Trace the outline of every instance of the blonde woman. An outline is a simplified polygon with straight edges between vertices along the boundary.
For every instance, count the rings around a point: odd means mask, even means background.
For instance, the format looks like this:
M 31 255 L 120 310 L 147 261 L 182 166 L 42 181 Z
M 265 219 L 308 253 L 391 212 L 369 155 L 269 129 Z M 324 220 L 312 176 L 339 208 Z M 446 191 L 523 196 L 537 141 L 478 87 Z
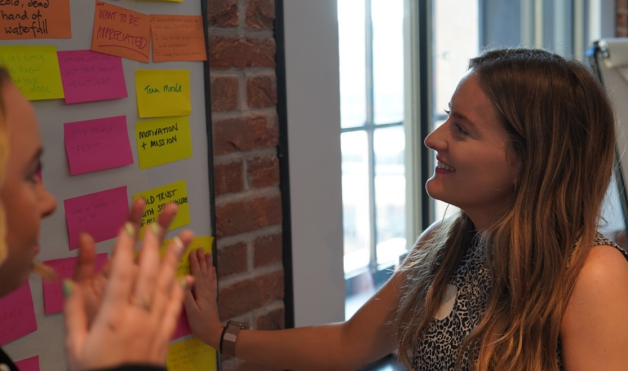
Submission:
M 194 295 L 187 291 L 184 304 L 194 333 L 209 344 L 243 360 L 292 370 L 354 370 L 396 350 L 409 370 L 544 370 L 628 370 L 628 254 L 597 233 L 601 206 L 613 169 L 615 135 L 613 111 L 605 93 L 591 73 L 580 64 L 542 50 L 510 49 L 489 51 L 471 60 L 469 72 L 463 77 L 451 99 L 449 119 L 426 138 L 425 145 L 436 153 L 437 165 L 426 186 L 430 196 L 461 208 L 459 215 L 436 223 L 423 233 L 401 269 L 395 273 L 391 280 L 346 323 L 269 332 L 245 330 L 221 324 L 215 304 L 216 280 L 208 257 L 198 253 L 191 262 L 196 281 Z
M 133 261 L 133 249 L 136 242 L 137 223 L 144 207 L 143 201 L 136 201 L 133 206 L 129 220 L 121 229 L 110 265 L 104 273 L 93 274 L 94 248 L 92 239 L 82 235 L 76 281 L 64 281 L 66 325 L 66 350 L 69 370 L 122 369 L 164 370 L 168 342 L 175 328 L 184 292 L 174 273 L 180 256 L 193 237 L 191 232 L 183 232 L 169 248 L 165 258 L 160 262 L 158 252 L 164 228 L 171 220 L 176 207 L 170 205 L 166 214 L 161 219 L 161 226 L 155 224 L 145 236 L 138 264 Z M 7 72 L 0 67 L 0 176 L 3 180 L 0 190 L 1 203 L 5 211 L 5 217 L 0 223 L 4 236 L 0 234 L 0 251 L 4 261 L 0 267 L 0 297 L 21 286 L 32 271 L 39 248 L 39 228 L 41 219 L 51 214 L 56 206 L 56 200 L 45 188 L 37 175 L 42 147 L 34 109 L 11 81 Z M 11 359 L 0 348 L 0 370 L 18 371 Z

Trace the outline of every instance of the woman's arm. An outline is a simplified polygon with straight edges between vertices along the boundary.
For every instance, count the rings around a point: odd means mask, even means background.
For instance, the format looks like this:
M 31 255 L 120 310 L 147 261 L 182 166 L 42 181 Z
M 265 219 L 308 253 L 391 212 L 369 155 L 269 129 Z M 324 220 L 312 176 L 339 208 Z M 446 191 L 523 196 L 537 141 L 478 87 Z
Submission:
M 592 249 L 576 281 L 574 289 L 567 306 L 561 325 L 561 340 L 565 369 L 569 371 L 592 370 L 618 371 L 628 369 L 628 263 L 623 255 L 615 248 L 605 244 Z
M 302 370 L 355 370 L 394 351 L 396 347 L 394 319 L 400 298 L 401 288 L 404 278 L 404 272 L 396 272 L 386 284 L 347 322 L 334 324 L 273 331 L 241 330 L 234 349 L 237 357 L 250 362 L 283 369 Z M 204 255 L 199 250 L 196 254 L 191 254 L 191 267 L 195 282 L 194 294 L 188 291 L 185 297 L 185 308 L 192 329 L 196 336 L 218 350 L 223 326 L 219 319 L 216 306 L 216 277 L 210 255 Z M 417 246 L 421 246 L 435 231 L 436 223 L 420 236 Z

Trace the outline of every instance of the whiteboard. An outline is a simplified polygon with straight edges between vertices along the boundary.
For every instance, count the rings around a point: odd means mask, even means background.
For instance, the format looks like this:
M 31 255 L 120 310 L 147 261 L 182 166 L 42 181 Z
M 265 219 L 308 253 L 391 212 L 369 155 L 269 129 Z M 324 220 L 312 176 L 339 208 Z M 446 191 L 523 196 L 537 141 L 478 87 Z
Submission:
M 44 184 L 57 199 L 58 205 L 55 214 L 43 220 L 40 241 L 41 251 L 39 255 L 42 261 L 76 256 L 76 250 L 69 251 L 67 226 L 64 211 L 63 200 L 126 185 L 130 205 L 132 195 L 180 180 L 186 179 L 191 223 L 168 233 L 167 237 L 171 238 L 184 228 L 191 228 L 197 236 L 213 235 L 213 188 L 211 166 L 211 143 L 207 140 L 211 132 L 208 89 L 208 62 L 182 62 L 144 63 L 122 58 L 128 98 L 66 105 L 63 99 L 33 102 L 38 118 L 44 148 L 42 177 Z M 135 123 L 139 121 L 135 91 L 135 71 L 140 69 L 188 69 L 190 73 L 192 113 L 189 117 L 192 141 L 192 157 L 179 161 L 140 171 L 135 136 Z M 71 176 L 64 144 L 64 123 L 115 116 L 126 115 L 127 127 L 134 163 L 126 166 Z M 36 332 L 27 335 L 3 346 L 6 352 L 16 361 L 38 355 L 41 371 L 67 370 L 63 346 L 64 330 L 62 313 L 44 314 L 42 283 L 40 277 L 32 276 L 30 282 L 38 328 Z M 49 39 L 0 41 L 0 45 L 56 45 L 58 51 L 69 50 L 87 50 L 91 48 L 93 22 L 95 7 L 95 0 L 70 0 L 71 12 L 72 39 Z M 201 0 L 186 0 L 180 3 L 124 0 L 104 0 L 111 4 L 147 14 L 204 15 L 203 20 L 207 19 L 205 6 Z M 111 253 L 114 239 L 97 243 L 97 253 Z M 205 39 L 207 27 L 205 23 Z
M 591 64 L 610 97 L 615 111 L 617 136 L 616 142 L 617 166 L 602 209 L 602 215 L 605 220 L 600 227 L 601 231 L 614 241 L 615 233 L 620 230 L 628 230 L 626 218 L 628 214 L 628 200 L 626 192 L 625 183 L 628 178 L 628 105 L 625 104 L 628 100 L 628 38 L 610 38 L 597 41 L 594 46 L 591 58 Z

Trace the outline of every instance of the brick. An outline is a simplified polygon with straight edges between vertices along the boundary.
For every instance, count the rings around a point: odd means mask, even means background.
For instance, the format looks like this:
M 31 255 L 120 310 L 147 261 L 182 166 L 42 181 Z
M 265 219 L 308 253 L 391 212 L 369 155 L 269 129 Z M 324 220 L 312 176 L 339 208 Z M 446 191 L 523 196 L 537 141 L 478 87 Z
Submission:
M 208 4 L 208 11 L 209 25 L 217 27 L 236 27 L 239 22 L 239 15 L 238 11 L 237 0 L 212 0 L 207 2 Z
M 246 12 L 246 17 L 245 21 L 246 27 L 250 29 L 267 30 L 273 30 L 273 23 L 275 19 L 275 6 L 273 0 L 250 0 Z
M 276 155 L 271 155 L 267 156 L 254 158 L 247 161 L 248 175 L 249 185 L 253 188 L 275 187 L 279 185 L 280 181 L 280 171 L 278 159 Z
M 624 27 L 628 26 L 628 17 L 625 10 L 623 11 L 618 11 L 616 15 L 616 27 L 619 28 L 626 28 Z
M 263 108 L 272 107 L 277 105 L 277 82 L 275 76 L 262 76 L 258 77 L 254 77 L 247 80 L 247 103 L 249 108 Z
M 279 137 L 278 126 L 274 124 L 270 126 L 267 117 L 256 115 L 251 115 L 243 117 L 214 122 L 212 126 L 213 130 L 214 155 L 221 155 L 235 152 L 248 151 L 257 148 L 267 148 L 277 146 Z
M 273 301 L 283 300 L 284 296 L 284 278 L 283 271 L 278 271 L 255 278 L 241 281 L 222 289 L 219 294 L 219 312 L 222 320 L 227 320 L 236 316 L 242 315 L 255 309 L 260 308 Z
M 258 316 L 256 330 L 277 330 L 285 328 L 285 319 L 284 308 L 279 308 L 265 315 Z
M 616 36 L 619 37 L 628 37 L 628 29 L 624 28 L 618 28 L 616 31 Z
M 241 200 L 216 207 L 216 234 L 217 238 L 235 235 L 274 225 L 280 224 L 282 220 L 281 196 L 277 195 L 269 197 L 260 197 Z
M 240 243 L 222 248 L 218 249 L 217 275 L 219 280 L 233 275 L 243 273 L 247 271 L 247 244 L 241 241 Z
M 241 69 L 248 67 L 258 67 L 275 68 L 275 61 L 276 47 L 274 39 L 253 39 L 240 36 L 231 37 L 219 36 L 210 37 L 209 48 L 209 53 L 210 65 L 212 69 L 227 69 L 235 67 Z
M 617 4 L 616 8 L 617 10 L 626 9 L 628 8 L 628 0 L 617 0 Z
M 262 236 L 255 239 L 254 244 L 254 266 L 255 268 L 282 262 L 283 247 L 282 244 L 282 234 L 275 234 L 273 235 Z
M 239 81 L 238 77 L 214 77 L 210 79 L 211 81 L 211 106 L 212 112 L 231 111 L 238 109 L 239 101 Z
M 217 196 L 230 193 L 238 193 L 244 191 L 244 166 L 241 160 L 236 161 L 224 164 L 219 164 L 214 166 L 214 173 L 215 195 Z

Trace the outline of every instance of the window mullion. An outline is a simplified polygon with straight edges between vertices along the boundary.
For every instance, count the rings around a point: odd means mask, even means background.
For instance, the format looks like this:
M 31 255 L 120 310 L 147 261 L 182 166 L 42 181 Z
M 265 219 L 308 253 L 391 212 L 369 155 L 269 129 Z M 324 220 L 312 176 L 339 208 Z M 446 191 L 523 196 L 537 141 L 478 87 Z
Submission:
M 369 267 L 371 272 L 375 272 L 377 268 L 377 254 L 376 250 L 377 238 L 377 216 L 375 191 L 375 168 L 374 133 L 374 85 L 373 62 L 373 38 L 372 5 L 370 0 L 365 0 L 365 59 L 366 67 L 365 71 L 366 89 L 366 127 L 368 142 L 368 164 L 369 178 L 368 190 L 369 198 L 370 224 L 369 229 L 370 233 L 369 244 Z

